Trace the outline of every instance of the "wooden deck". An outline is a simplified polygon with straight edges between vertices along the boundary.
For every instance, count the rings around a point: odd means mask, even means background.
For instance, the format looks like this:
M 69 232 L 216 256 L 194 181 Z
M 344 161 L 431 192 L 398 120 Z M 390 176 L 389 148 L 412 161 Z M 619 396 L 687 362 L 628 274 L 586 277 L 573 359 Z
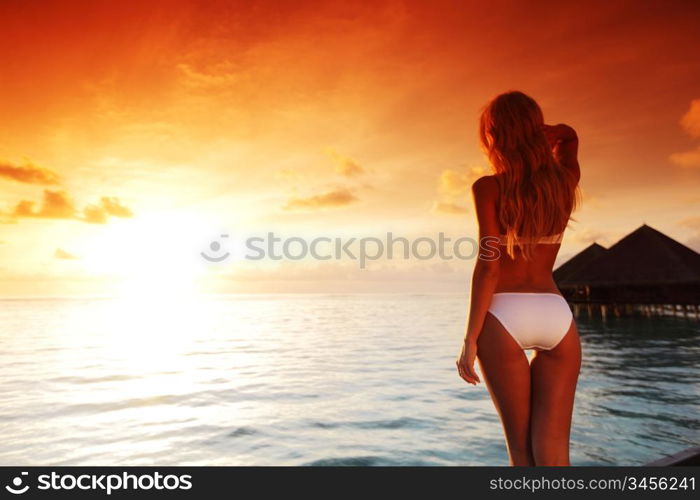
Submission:
M 675 454 L 655 460 L 655 461 L 645 464 L 645 466 L 700 466 L 700 446 L 695 446 L 681 451 Z

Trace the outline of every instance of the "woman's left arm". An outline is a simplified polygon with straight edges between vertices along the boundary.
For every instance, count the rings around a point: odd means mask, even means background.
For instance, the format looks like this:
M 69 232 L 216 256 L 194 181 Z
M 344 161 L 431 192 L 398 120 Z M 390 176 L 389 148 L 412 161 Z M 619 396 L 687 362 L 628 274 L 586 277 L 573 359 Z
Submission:
M 477 340 L 483 326 L 490 303 L 498 281 L 500 267 L 497 253 L 484 252 L 483 244 L 488 241 L 497 242 L 499 237 L 499 233 L 496 209 L 496 202 L 498 195 L 498 186 L 493 176 L 479 178 L 472 186 L 472 190 L 479 227 L 479 254 L 473 270 L 471 289 L 469 316 L 467 323 L 465 338 L 457 365 L 460 376 L 466 381 L 475 385 L 480 380 L 473 367 L 477 351 Z M 490 246 L 487 250 L 493 250 Z

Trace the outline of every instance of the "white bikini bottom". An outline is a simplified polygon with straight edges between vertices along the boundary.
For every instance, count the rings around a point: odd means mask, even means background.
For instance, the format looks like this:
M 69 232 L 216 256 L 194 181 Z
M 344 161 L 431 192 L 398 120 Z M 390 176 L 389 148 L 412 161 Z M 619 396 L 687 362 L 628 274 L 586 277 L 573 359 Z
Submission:
M 494 294 L 488 311 L 493 314 L 514 339 L 522 349 L 535 349 L 550 350 L 557 346 L 569 330 L 573 317 L 570 307 L 566 301 L 561 295 L 554 293 L 503 292 Z

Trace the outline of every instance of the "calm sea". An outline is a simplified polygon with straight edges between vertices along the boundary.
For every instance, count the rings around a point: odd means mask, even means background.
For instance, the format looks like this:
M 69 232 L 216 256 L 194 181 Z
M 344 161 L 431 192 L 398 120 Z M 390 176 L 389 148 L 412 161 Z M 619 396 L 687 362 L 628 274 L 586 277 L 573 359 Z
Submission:
M 467 297 L 460 295 L 251 295 L 165 300 L 68 299 L 0 300 L 0 393 L 1 465 L 506 465 L 507 455 L 500 423 L 485 386 L 469 386 L 458 377 L 454 365 L 463 332 Z M 579 320 L 584 353 L 573 422 L 571 456 L 572 465 L 638 465 L 700 442 L 700 322 L 694 319 L 637 319 Z

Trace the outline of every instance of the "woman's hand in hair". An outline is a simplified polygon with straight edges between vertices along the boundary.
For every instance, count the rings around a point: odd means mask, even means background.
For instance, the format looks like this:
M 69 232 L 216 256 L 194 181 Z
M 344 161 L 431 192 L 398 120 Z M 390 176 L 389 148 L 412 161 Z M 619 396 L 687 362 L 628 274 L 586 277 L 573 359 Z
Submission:
M 552 149 L 553 155 L 558 164 L 565 167 L 574 174 L 574 180 L 578 183 L 580 179 L 580 167 L 578 161 L 578 137 L 575 130 L 571 127 L 564 124 L 560 124 L 553 126 L 543 124 L 542 129 Z
M 566 142 L 572 140 L 577 139 L 577 135 L 574 129 L 568 125 L 562 124 L 553 125 L 543 124 L 542 127 L 543 132 L 548 142 L 552 148 L 561 142 Z

